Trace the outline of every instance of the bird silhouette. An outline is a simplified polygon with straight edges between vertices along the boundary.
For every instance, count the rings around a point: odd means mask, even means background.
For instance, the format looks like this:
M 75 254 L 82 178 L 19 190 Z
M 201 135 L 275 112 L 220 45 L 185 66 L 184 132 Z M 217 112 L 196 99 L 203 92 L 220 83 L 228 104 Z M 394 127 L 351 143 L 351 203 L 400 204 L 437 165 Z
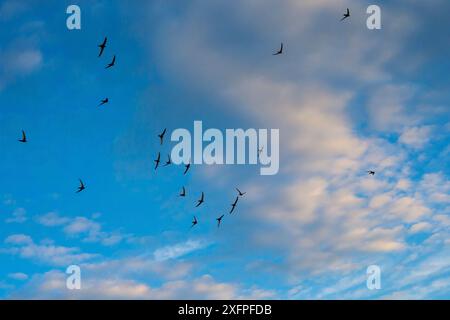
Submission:
M 106 98 L 102 100 L 101 100 L 100 104 L 97 106 L 99 107 L 103 105 L 108 103 L 110 101 L 108 100 L 110 99 Z
M 244 196 L 246 193 L 247 192 L 241 192 L 237 187 L 236 190 L 237 190 L 240 197 Z
M 104 50 L 106 46 L 107 41 L 107 37 L 105 37 L 103 43 L 97 46 L 101 49 L 100 50 L 98 57 L 100 57 L 103 53 Z
M 86 189 L 86 188 L 82 180 L 80 179 L 79 178 L 80 186 L 78 187 L 78 191 L 77 189 L 76 193 L 80 193 L 82 191 Z
M 157 136 L 160 138 L 160 143 L 162 146 L 163 142 L 164 136 L 166 132 L 167 129 L 164 129 L 162 133 Z
M 155 171 L 159 166 L 160 162 L 160 152 L 158 152 L 158 155 L 156 160 L 154 160 L 155 164 L 155 169 L 154 167 Z
M 199 207 L 203 202 L 204 204 L 204 194 L 202 191 L 201 197 L 197 202 L 196 208 L 197 207 Z
M 259 149 L 258 150 L 258 159 L 263 151 L 264 147 L 265 146 L 263 146 Z
M 108 64 L 105 68 L 107 69 L 113 67 L 115 64 L 116 59 L 116 55 L 114 55 L 112 60 L 111 63 Z
M 185 168 L 184 175 L 186 175 L 186 174 L 189 170 L 191 166 L 191 165 L 189 162 L 186 166 L 185 164 Z
M 22 130 L 22 138 L 17 140 L 22 143 L 27 143 L 27 139 L 26 134 L 24 130 Z
M 348 8 L 347 9 L 347 10 L 345 14 L 343 14 L 343 16 L 341 20 L 339 21 L 342 21 L 347 18 L 350 17 L 350 12 Z
M 232 206 L 232 207 L 229 213 L 230 213 L 231 215 L 234 210 L 236 206 L 239 199 L 239 197 L 236 197 L 236 199 L 234 203 L 230 205 Z
M 225 215 L 221 215 L 220 217 L 216 219 L 218 223 L 217 226 L 219 229 L 222 220 L 224 216 Z
M 168 165 L 172 164 L 172 162 L 170 156 L 171 155 L 168 155 L 168 159 L 164 165 L 164 166 L 168 166 Z
M 181 197 L 185 197 L 186 195 L 186 191 L 184 186 L 183 185 L 182 190 L 179 196 Z
M 198 221 L 196 217 L 194 215 L 192 223 L 191 228 L 198 224 Z
M 283 53 L 283 43 L 281 43 L 280 49 L 275 53 L 272 55 L 279 55 Z
M 375 171 L 370 170 L 366 172 L 369 173 L 367 174 L 374 176 L 375 175 Z

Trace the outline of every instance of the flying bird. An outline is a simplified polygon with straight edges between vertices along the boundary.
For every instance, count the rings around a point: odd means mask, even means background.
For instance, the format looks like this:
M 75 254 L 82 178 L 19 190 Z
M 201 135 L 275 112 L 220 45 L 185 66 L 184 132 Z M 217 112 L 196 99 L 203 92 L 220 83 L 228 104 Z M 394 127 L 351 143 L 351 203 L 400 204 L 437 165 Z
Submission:
M 160 138 L 160 143 L 162 146 L 163 142 L 164 136 L 166 132 L 167 129 L 165 128 L 162 133 L 157 136 Z
M 281 43 L 280 49 L 275 53 L 272 55 L 279 55 L 283 53 L 283 43 Z
M 26 143 L 27 141 L 26 134 L 24 130 L 22 130 L 22 138 L 17 140 L 22 143 Z
M 246 193 L 247 192 L 241 192 L 237 187 L 236 190 L 237 190 L 240 197 L 244 196 Z
M 107 37 L 105 37 L 103 43 L 97 46 L 101 49 L 100 50 L 98 57 L 100 57 L 103 53 L 104 50 L 106 46 L 107 41 Z
M 186 174 L 190 168 L 191 164 L 189 162 L 186 166 L 185 164 L 185 168 L 184 175 L 186 175 Z
M 236 197 L 236 199 L 234 203 L 230 205 L 232 206 L 232 207 L 229 213 L 230 213 L 231 215 L 234 210 L 236 206 L 239 199 L 239 197 Z
M 339 21 L 342 21 L 347 18 L 350 17 L 350 12 L 348 8 L 347 9 L 347 10 L 345 14 L 343 14 L 343 16 L 341 20 Z
M 196 217 L 194 215 L 191 228 L 195 226 L 195 224 L 196 226 L 198 222 Z
M 202 191 L 201 197 L 197 202 L 196 208 L 197 207 L 199 207 L 204 201 L 204 194 Z
M 263 145 L 259 150 L 258 148 L 258 158 L 260 156 L 263 151 L 264 147 Z
M 116 59 L 116 55 L 114 55 L 112 60 L 111 63 L 108 64 L 105 68 L 107 69 L 113 67 L 115 64 Z
M 156 160 L 154 160 L 155 164 L 155 169 L 154 167 L 155 171 L 159 166 L 160 162 L 160 152 L 158 152 L 158 155 Z
M 168 159 L 164 165 L 165 166 L 167 166 L 173 163 L 171 161 L 170 155 L 168 155 Z
M 369 173 L 367 174 L 374 176 L 375 175 L 375 171 L 370 170 L 366 172 Z
M 86 189 L 86 188 L 82 180 L 80 179 L 79 178 L 80 186 L 78 187 L 78 191 L 77 189 L 76 193 L 80 193 L 82 191 Z
M 218 223 L 217 226 L 219 229 L 222 220 L 224 216 L 225 215 L 221 215 L 220 217 L 216 219 Z
M 183 185 L 182 190 L 179 196 L 181 197 L 185 197 L 186 195 L 186 191 L 184 186 Z
M 101 103 L 97 106 L 99 107 L 109 102 L 109 100 L 110 99 L 106 98 L 102 100 L 101 99 Z

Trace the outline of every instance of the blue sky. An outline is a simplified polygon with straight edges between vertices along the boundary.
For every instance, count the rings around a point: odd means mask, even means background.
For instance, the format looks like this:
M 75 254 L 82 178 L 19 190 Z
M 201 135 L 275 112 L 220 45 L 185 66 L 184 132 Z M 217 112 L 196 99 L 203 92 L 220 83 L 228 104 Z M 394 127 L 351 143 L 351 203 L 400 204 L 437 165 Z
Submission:
M 0 298 L 228 299 L 233 298 L 296 299 L 429 299 L 450 298 L 450 215 L 449 146 L 450 118 L 448 22 L 445 15 L 450 9 L 448 1 L 326 1 L 146 1 L 78 1 L 82 16 L 82 30 L 66 29 L 66 8 L 72 1 L 25 1 L 4 0 L 0 2 L 0 177 Z M 280 132 L 280 172 L 274 176 L 260 176 L 257 166 L 194 166 L 188 175 L 182 176 L 183 167 L 172 166 L 153 172 L 153 160 L 159 150 L 164 158 L 173 145 L 160 146 L 156 135 L 167 126 L 169 135 L 175 128 L 193 129 L 193 120 L 202 120 L 204 128 L 278 128 Z M 378 4 L 382 11 L 382 30 L 370 31 L 365 27 L 367 5 Z M 82 267 L 82 290 L 66 290 L 66 268 L 73 263 Z M 375 263 L 382 271 L 382 289 L 371 291 L 366 288 L 366 268 Z M 227 212 L 236 195 L 235 186 L 246 192 L 233 216 L 226 215 L 221 228 L 216 229 L 215 218 Z M 103 57 L 97 59 L 97 46 L 108 35 L 108 44 Z M 207 200 L 199 211 L 193 207 L 202 190 Z M 75 195 L 79 177 L 86 183 L 86 191 Z M 283 56 L 271 56 L 282 41 L 286 47 Z M 117 65 L 108 71 L 103 68 L 116 53 Z M 25 145 L 17 142 L 23 128 L 30 141 Z M 353 12 L 349 20 L 338 22 L 347 7 Z M 187 199 L 176 197 L 182 185 L 187 186 Z M 190 230 L 192 215 L 199 217 L 199 225 Z M 97 109 L 98 102 L 109 96 L 108 106 Z M 376 170 L 376 176 L 367 176 L 366 170 Z

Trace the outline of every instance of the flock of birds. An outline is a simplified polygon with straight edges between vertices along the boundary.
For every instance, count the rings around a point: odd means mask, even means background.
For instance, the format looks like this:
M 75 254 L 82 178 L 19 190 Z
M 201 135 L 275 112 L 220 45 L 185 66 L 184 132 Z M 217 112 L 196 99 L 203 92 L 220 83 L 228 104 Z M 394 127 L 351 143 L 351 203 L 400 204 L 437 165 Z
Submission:
M 233 213 L 236 207 L 240 197 L 243 197 L 246 193 L 236 188 L 237 195 L 234 201 L 231 205 L 231 210 L 230 208 L 229 214 Z M 154 161 L 155 165 L 154 168 L 155 172 L 160 167 L 161 161 L 161 152 L 159 151 L 155 160 Z M 205 201 L 205 193 L 201 191 L 201 196 L 197 201 L 195 207 L 196 208 L 200 207 Z M 158 136 L 161 147 L 164 143 L 164 138 L 167 131 L 166 127 L 161 133 L 157 135 Z M 186 187 L 182 185 L 181 191 L 178 196 L 182 198 L 186 198 Z M 217 223 L 217 227 L 219 228 L 225 215 L 223 214 L 216 218 Z M 185 164 L 183 175 L 187 174 L 191 167 L 190 160 L 189 163 Z M 167 161 L 161 166 L 165 167 L 171 165 L 172 163 L 170 156 L 171 155 L 167 155 Z M 193 218 L 191 228 L 197 225 L 199 221 L 195 215 Z
M 244 196 L 247 192 L 242 192 L 236 187 L 237 195 L 234 201 L 231 205 L 230 214 L 234 212 L 240 198 Z M 106 36 L 102 43 L 98 45 L 99 49 L 98 58 L 102 56 L 107 45 L 108 38 Z M 157 158 L 154 160 L 155 164 L 154 170 L 156 170 L 160 167 L 161 159 L 161 152 L 158 152 Z M 203 191 L 200 197 L 197 201 L 195 208 L 200 207 L 205 201 L 205 195 Z M 86 184 L 79 178 L 79 186 L 76 193 L 80 193 L 86 189 Z M 161 147 L 163 144 L 165 135 L 168 129 L 164 129 L 158 136 Z M 106 65 L 105 69 L 109 69 L 115 66 L 116 60 L 116 55 L 113 55 L 111 62 Z M 22 129 L 22 138 L 17 140 L 23 144 L 28 142 L 26 132 Z M 284 46 L 282 42 L 279 50 L 272 54 L 276 56 L 283 54 Z M 223 214 L 216 218 L 217 224 L 219 228 L 225 215 Z M 350 17 L 350 11 L 348 7 L 341 20 L 342 21 Z M 186 189 L 183 185 L 179 197 L 186 198 Z M 100 101 L 99 107 L 108 103 L 109 101 L 108 96 Z M 187 174 L 191 167 L 190 161 L 185 167 L 183 175 Z M 165 167 L 171 165 L 172 162 L 169 154 L 167 160 L 163 165 Z M 191 228 L 198 224 L 198 220 L 196 216 L 194 216 L 192 222 Z M 366 172 L 374 177 L 375 171 L 371 170 Z M 258 158 L 263 150 L 262 146 L 258 151 Z

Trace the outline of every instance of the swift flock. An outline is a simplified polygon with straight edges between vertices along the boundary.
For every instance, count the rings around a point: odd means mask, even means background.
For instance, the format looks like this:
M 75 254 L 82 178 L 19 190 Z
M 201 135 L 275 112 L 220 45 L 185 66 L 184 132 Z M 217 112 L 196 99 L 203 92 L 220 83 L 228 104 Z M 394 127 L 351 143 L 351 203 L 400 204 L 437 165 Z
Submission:
M 231 206 L 229 212 L 230 216 L 234 212 L 237 206 L 239 199 L 243 197 L 246 193 L 236 188 L 237 195 L 233 202 L 229 205 Z M 102 57 L 107 47 L 108 38 L 106 36 L 102 43 L 98 45 L 99 51 L 98 58 Z M 202 190 L 201 194 L 194 207 L 198 208 L 204 204 L 205 200 L 205 194 Z M 156 159 L 154 161 L 155 165 L 154 168 L 155 172 L 160 167 L 161 159 L 161 152 L 158 152 Z M 157 135 L 161 147 L 164 143 L 164 138 L 167 131 L 166 127 L 161 133 Z M 110 62 L 106 64 L 105 69 L 109 69 L 114 67 L 116 63 L 116 55 L 114 54 Z M 282 41 L 279 48 L 275 53 L 271 54 L 274 56 L 281 56 L 284 52 L 284 45 Z M 86 186 L 82 179 L 79 179 L 79 185 L 76 193 L 83 192 L 86 188 Z M 21 143 L 28 143 L 26 132 L 22 129 L 22 137 L 17 140 Z M 182 186 L 181 191 L 178 196 L 181 198 L 186 198 L 187 192 L 185 186 Z M 217 228 L 221 227 L 222 219 L 226 216 L 222 214 L 214 220 L 217 221 Z M 350 10 L 347 8 L 340 21 L 343 21 L 350 17 Z M 109 98 L 107 97 L 101 99 L 98 108 L 109 103 Z M 189 171 L 191 167 L 191 161 L 184 166 L 183 175 L 186 175 Z M 170 166 L 172 162 L 169 154 L 166 160 L 162 166 L 165 167 Z M 192 228 L 198 225 L 199 221 L 196 216 L 193 216 L 191 227 Z M 369 169 L 366 174 L 374 176 L 376 171 L 370 170 Z M 258 151 L 258 157 L 262 152 L 264 147 L 261 147 Z
M 242 192 L 240 189 L 236 188 L 237 194 L 235 201 L 231 204 L 231 208 L 229 214 L 233 213 L 237 205 L 239 198 L 244 196 L 247 192 Z M 205 192 L 202 191 L 198 199 L 194 205 L 195 210 L 200 210 L 196 208 L 200 207 L 206 202 Z M 164 145 L 164 138 L 168 128 L 164 128 L 162 132 L 156 135 L 159 140 L 160 147 Z M 155 165 L 154 168 L 155 171 L 160 168 L 161 158 L 161 151 L 158 151 L 156 158 L 154 161 Z M 186 186 L 182 186 L 178 197 L 182 198 L 186 198 L 187 194 Z M 226 215 L 222 214 L 216 219 L 217 223 L 217 229 L 221 226 L 222 221 L 225 216 Z M 198 216 L 194 216 L 191 224 L 191 228 L 195 227 L 199 222 Z M 167 155 L 167 160 L 162 167 L 170 166 L 172 163 L 170 155 Z M 186 175 L 189 171 L 191 164 L 189 160 L 189 163 L 185 165 L 183 175 Z

